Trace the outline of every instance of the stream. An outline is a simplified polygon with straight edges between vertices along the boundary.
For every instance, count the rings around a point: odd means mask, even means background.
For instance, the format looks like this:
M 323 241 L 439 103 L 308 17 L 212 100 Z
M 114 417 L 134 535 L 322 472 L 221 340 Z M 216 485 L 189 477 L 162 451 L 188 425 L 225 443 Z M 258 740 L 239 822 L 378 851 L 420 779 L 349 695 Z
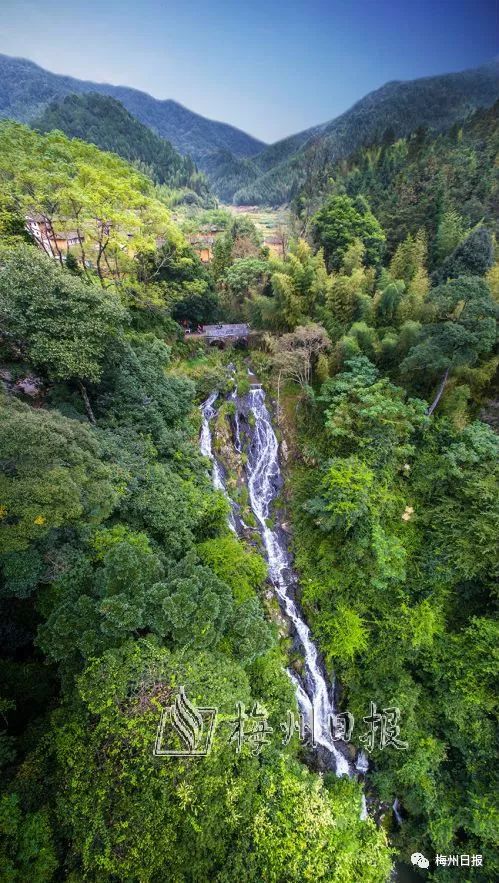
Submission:
M 331 720 L 338 712 L 335 702 L 333 685 L 328 682 L 324 666 L 296 600 L 297 577 L 293 569 L 286 535 L 280 526 L 269 526 L 272 504 L 279 493 L 283 483 L 279 463 L 279 446 L 265 402 L 265 391 L 256 383 L 245 396 L 238 397 L 234 391 L 230 398 L 236 409 L 233 421 L 233 444 L 237 452 L 242 452 L 242 431 L 247 437 L 245 475 L 251 508 L 256 520 L 268 563 L 269 577 L 283 612 L 291 625 L 304 658 L 304 668 L 301 676 L 289 669 L 288 674 L 295 688 L 298 705 L 312 739 L 312 744 L 319 747 L 326 766 L 334 770 L 337 776 L 352 776 L 363 774 L 367 768 L 367 758 L 361 752 L 355 764 L 350 760 L 347 750 L 341 750 L 331 733 Z M 200 451 L 211 460 L 213 486 L 224 493 L 231 505 L 229 526 L 237 535 L 244 526 L 237 504 L 229 498 L 226 487 L 224 470 L 213 453 L 211 422 L 216 416 L 215 403 L 219 394 L 214 391 L 201 406 L 202 424 L 200 439 Z M 361 814 L 367 815 L 364 800 Z
M 218 392 L 214 391 L 209 397 L 201 406 L 202 420 L 202 426 L 200 436 L 200 449 L 202 454 L 212 462 L 212 480 L 214 488 L 221 491 L 229 501 L 231 508 L 228 521 L 230 529 L 237 534 L 237 529 L 235 515 L 235 504 L 230 499 L 227 493 L 225 485 L 224 476 L 222 468 L 213 454 L 210 421 L 216 416 L 216 412 L 213 407 L 214 403 L 218 397 Z
M 246 469 L 248 490 L 252 510 L 257 520 L 268 562 L 270 579 L 286 616 L 292 624 L 300 642 L 305 662 L 302 683 L 296 673 L 288 672 L 295 686 L 298 704 L 301 712 L 308 721 L 315 742 L 323 747 L 330 754 L 337 776 L 352 775 L 352 770 L 347 757 L 341 753 L 332 738 L 330 728 L 331 716 L 337 714 L 332 689 L 328 687 L 321 663 L 309 629 L 297 607 L 294 597 L 297 580 L 291 566 L 291 559 L 284 534 L 278 527 L 270 528 L 268 524 L 272 503 L 282 485 L 278 456 L 279 448 L 265 401 L 265 392 L 260 388 L 251 388 L 246 405 L 254 418 Z

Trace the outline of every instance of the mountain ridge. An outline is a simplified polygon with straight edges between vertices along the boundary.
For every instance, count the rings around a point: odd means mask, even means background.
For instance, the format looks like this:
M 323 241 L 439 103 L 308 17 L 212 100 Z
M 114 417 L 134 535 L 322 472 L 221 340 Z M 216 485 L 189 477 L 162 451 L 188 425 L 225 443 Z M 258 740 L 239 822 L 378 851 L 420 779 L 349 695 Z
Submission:
M 192 159 L 179 153 L 170 142 L 158 135 L 149 127 L 141 123 L 115 98 L 99 93 L 71 93 L 49 104 L 45 111 L 31 123 L 32 128 L 44 134 L 54 130 L 62 130 L 68 137 L 88 141 L 103 150 L 113 152 L 147 172 L 156 183 L 174 187 L 197 187 L 203 183 Z
M 82 80 L 70 76 L 54 73 L 29 60 L 0 54 L 0 117 L 8 117 L 27 124 L 40 115 L 52 101 L 62 98 L 69 94 L 94 92 L 115 98 L 142 123 L 170 142 L 182 153 L 188 153 L 195 162 L 202 163 L 203 156 L 225 148 L 239 157 L 252 156 L 265 147 L 265 143 L 229 124 L 206 118 L 172 99 L 159 99 L 132 87 Z
M 421 125 L 439 131 L 445 131 L 456 122 L 464 120 L 480 107 L 491 107 L 499 97 L 499 61 L 495 60 L 479 67 L 463 71 L 409 80 L 390 81 L 362 98 L 342 114 L 326 123 L 302 132 L 269 146 L 250 161 L 263 173 L 256 176 L 253 184 L 235 190 L 232 196 L 234 203 L 245 204 L 267 202 L 275 204 L 287 201 L 293 189 L 301 184 L 300 167 L 312 160 L 311 153 L 318 149 L 328 153 L 328 158 L 332 161 L 345 158 L 360 147 L 382 137 L 384 131 L 391 127 L 395 138 L 405 137 Z M 216 187 L 223 187 L 223 182 L 219 180 Z
M 455 123 L 464 121 L 478 108 L 491 106 L 499 97 L 499 60 L 494 60 L 474 69 L 407 80 L 392 80 L 364 96 L 339 116 L 268 145 L 229 124 L 207 119 L 171 99 L 161 100 L 131 87 L 100 84 L 52 73 L 33 62 L 0 54 L 0 116 L 9 116 L 21 122 L 30 122 L 52 102 L 73 93 L 79 94 L 91 92 L 107 95 L 117 100 L 141 123 L 171 143 L 180 153 L 189 155 L 208 176 L 215 192 L 224 201 L 239 204 L 280 204 L 288 201 L 302 184 L 308 167 L 318 151 L 330 161 L 345 158 L 359 148 L 380 139 L 390 129 L 394 138 L 405 137 L 421 126 L 443 132 Z

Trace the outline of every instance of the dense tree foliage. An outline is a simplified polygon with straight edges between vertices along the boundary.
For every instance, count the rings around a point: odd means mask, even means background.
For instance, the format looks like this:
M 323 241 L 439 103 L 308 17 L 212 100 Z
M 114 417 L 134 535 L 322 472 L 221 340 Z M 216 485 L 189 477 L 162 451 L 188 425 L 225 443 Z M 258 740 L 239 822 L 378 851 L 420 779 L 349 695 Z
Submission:
M 2 334 L 11 351 L 22 353 L 35 368 L 44 371 L 50 379 L 61 380 L 76 378 L 96 381 L 100 379 L 104 355 L 113 335 L 125 316 L 119 300 L 114 292 L 104 292 L 95 286 L 87 284 L 66 272 L 58 264 L 48 262 L 43 255 L 27 245 L 15 250 L 10 250 L 0 256 L 2 271 L 0 278 L 0 315 L 3 329 Z
M 204 268 L 171 218 L 165 191 L 124 160 L 56 131 L 43 136 L 13 122 L 0 125 L 0 632 L 2 636 L 0 858 L 8 880 L 138 881 L 302 881 L 381 883 L 390 877 L 392 856 L 385 832 L 404 858 L 414 851 L 484 855 L 473 879 L 490 883 L 498 874 L 494 768 L 495 725 L 498 444 L 492 406 L 499 280 L 493 224 L 495 113 L 483 110 L 444 136 L 417 131 L 400 141 L 387 131 L 341 165 L 316 151 L 295 204 L 295 238 L 283 256 L 270 256 L 254 223 L 247 217 L 212 216 L 217 235 L 211 265 Z M 362 818 L 360 784 L 307 770 L 296 736 L 285 746 L 280 728 L 288 710 L 298 710 L 286 667 L 301 665 L 295 645 L 284 633 L 250 513 L 241 539 L 229 530 L 227 497 L 213 489 L 198 443 L 199 403 L 210 393 L 249 389 L 247 356 L 213 351 L 178 326 L 219 320 L 248 321 L 262 333 L 250 359 L 277 400 L 276 421 L 287 457 L 277 519 L 286 509 L 300 582 L 297 594 L 330 677 L 337 679 L 339 706 L 356 716 L 355 748 L 372 701 L 381 709 L 399 708 L 404 751 L 372 749 L 365 789 L 377 820 Z M 160 758 L 152 754 L 162 710 L 172 704 L 182 684 L 196 707 L 219 709 L 212 751 L 206 758 Z M 229 437 L 234 401 L 220 402 L 214 443 L 246 519 L 247 487 Z M 236 752 L 233 737 L 237 701 L 269 722 L 268 740 L 260 754 L 250 741 Z M 403 826 L 391 825 L 388 810 L 398 798 Z M 25 229 L 27 216 L 42 223 L 45 238 Z M 432 879 L 451 882 L 453 869 L 432 869 Z M 55 233 L 73 231 L 69 253 Z M 286 165 L 289 144 L 272 154 Z
M 373 138 L 371 146 L 363 146 L 340 163 L 320 152 L 305 168 L 306 180 L 295 197 L 293 204 L 303 226 L 307 226 L 317 210 L 331 195 L 347 195 L 354 199 L 360 195 L 366 198 L 386 233 L 388 253 L 392 254 L 398 244 L 409 234 L 415 235 L 421 227 L 425 229 L 430 245 L 430 269 L 436 269 L 474 226 L 484 222 L 497 232 L 497 184 L 494 167 L 498 149 L 498 103 L 492 107 L 478 111 L 463 123 L 457 123 L 446 133 L 437 134 L 423 129 L 416 129 L 397 141 L 393 136 Z M 469 267 L 468 274 L 474 275 L 477 271 Z
M 479 408 L 491 394 L 489 385 L 496 369 L 497 309 L 493 237 L 482 224 L 470 231 L 460 214 L 450 207 L 435 228 L 422 214 L 385 260 L 385 267 L 370 268 L 362 233 L 350 231 L 340 209 L 353 206 L 358 193 L 375 193 L 361 177 L 352 196 L 330 195 L 314 219 L 325 225 L 332 214 L 329 262 L 334 272 L 321 268 L 321 296 L 304 298 L 306 287 L 299 288 L 299 321 L 311 329 L 321 322 L 331 342 L 317 361 L 293 420 L 298 386 L 282 387 L 282 375 L 295 382 L 302 362 L 286 344 L 287 333 L 274 346 L 274 379 L 281 403 L 279 414 L 295 445 L 291 490 L 296 560 L 301 579 L 303 604 L 328 666 L 343 685 L 342 705 L 361 721 L 373 700 L 379 708 L 399 707 L 407 751 L 373 751 L 369 785 L 389 805 L 399 798 L 404 822 L 392 832 L 403 856 L 420 849 L 427 854 L 480 853 L 485 857 L 477 878 L 491 882 L 499 870 L 492 794 L 496 785 L 490 773 L 494 758 L 497 659 L 492 648 L 497 636 L 494 581 L 497 568 L 495 541 L 498 519 L 497 435 L 478 417 Z M 418 161 L 441 145 L 422 136 L 419 146 L 404 142 L 384 148 L 385 157 L 393 150 L 414 150 Z M 287 305 L 275 293 L 265 297 L 283 320 Z M 393 232 L 404 219 L 404 202 L 393 210 Z M 411 157 L 398 167 L 402 183 L 411 172 Z M 433 879 L 451 880 L 453 874 L 442 868 L 434 870 Z M 453 193 L 443 189 L 443 205 L 452 206 Z M 488 125 L 486 113 L 471 123 Z M 486 180 L 490 171 L 482 152 Z
M 384 832 L 360 817 L 361 797 L 359 783 L 321 778 L 298 761 L 299 740 L 283 745 L 281 723 L 297 703 L 285 667 L 284 647 L 264 605 L 267 568 L 257 548 L 229 532 L 227 498 L 213 489 L 196 438 L 199 423 L 195 400 L 207 383 L 230 390 L 235 380 L 216 357 L 196 388 L 178 360 L 187 347 L 172 316 L 193 318 L 189 310 L 219 309 L 213 279 L 192 253 L 147 179 L 117 158 L 56 133 L 43 137 L 10 123 L 4 126 L 1 172 L 7 210 L 0 249 L 0 593 L 1 628 L 0 855 L 2 880 L 50 882 L 56 879 L 110 881 L 289 880 L 355 880 L 382 883 L 390 872 L 391 858 Z M 195 706 L 219 708 L 213 751 L 206 758 L 163 758 L 152 755 L 161 714 L 174 701 L 181 684 Z M 236 295 L 270 275 L 255 227 L 244 220 L 229 225 L 220 276 Z M 36 210 L 58 225 L 74 207 L 77 192 L 81 201 L 71 219 L 85 231 L 85 258 L 47 253 L 12 220 Z M 238 701 L 248 710 L 263 707 L 272 736 L 259 754 L 250 741 L 239 754 L 230 738 Z M 319 340 L 328 340 L 320 328 L 295 331 L 309 359 L 309 380 Z M 96 216 L 111 219 L 101 265 L 86 258 L 99 232 Z M 47 162 L 43 176 L 28 152 L 37 145 Z M 115 255 L 113 272 L 103 269 Z
M 379 265 L 383 254 L 384 234 L 378 222 L 369 210 L 367 204 L 360 199 L 355 203 L 346 196 L 337 196 L 331 198 L 317 214 L 313 220 L 313 235 L 315 243 L 324 249 L 325 257 L 329 269 L 339 269 L 348 248 L 355 240 L 360 240 L 364 247 L 364 259 L 367 266 Z
M 82 141 L 71 141 L 59 132 L 41 136 L 22 126 L 4 121 L 0 128 L 0 176 L 3 192 L 12 206 L 23 218 L 33 214 L 42 225 L 40 241 L 46 252 L 63 262 L 64 251 L 57 233 L 71 233 L 75 242 L 74 251 L 85 271 L 95 267 L 102 283 L 108 278 L 119 281 L 133 269 L 133 257 L 138 252 L 155 250 L 159 239 L 164 239 L 178 249 L 185 247 L 181 234 L 171 221 L 169 213 L 154 191 L 152 182 L 115 155 L 101 152 L 95 147 Z
M 32 124 L 35 129 L 43 133 L 59 130 L 71 138 L 78 138 L 96 145 L 103 150 L 112 152 L 135 164 L 159 184 L 165 184 L 172 188 L 185 187 L 193 190 L 206 200 L 209 194 L 206 180 L 203 175 L 198 173 L 191 158 L 181 156 L 168 141 L 159 137 L 149 128 L 138 121 L 116 99 L 95 93 L 88 93 L 83 95 L 72 94 L 50 105 Z
M 294 203 L 295 226 L 304 236 L 292 243 L 285 260 L 270 259 L 267 271 L 245 283 L 244 265 L 239 288 L 237 261 L 230 270 L 235 282 L 227 309 L 265 331 L 260 364 L 276 394 L 279 426 L 293 452 L 287 466 L 294 548 L 301 586 L 301 601 L 327 665 L 342 686 L 341 703 L 360 723 L 374 701 L 381 708 L 399 707 L 407 751 L 373 750 L 367 790 L 387 808 L 398 798 L 403 824 L 391 823 L 392 838 L 404 857 L 414 852 L 483 854 L 483 867 L 476 869 L 477 880 L 492 881 L 499 871 L 493 773 L 496 731 L 497 624 L 496 605 L 498 498 L 496 397 L 498 289 L 494 165 L 497 153 L 497 108 L 477 112 L 462 126 L 440 135 L 420 130 L 399 141 L 388 133 L 343 163 L 333 163 L 318 152 L 306 185 Z M 454 880 L 452 869 L 434 868 L 431 879 Z M 318 348 L 308 353 L 307 339 Z
M 499 98 L 497 61 L 476 70 L 403 82 L 392 82 L 366 96 L 334 120 L 284 139 L 262 150 L 250 159 L 241 161 L 230 155 L 219 155 L 214 159 L 213 183 L 216 190 L 224 199 L 242 205 L 266 204 L 280 205 L 292 199 L 304 186 L 315 199 L 319 196 L 320 186 L 328 176 L 322 177 L 320 171 L 338 164 L 367 145 L 383 141 L 388 145 L 397 139 L 405 138 L 417 129 L 444 132 L 461 123 L 474 109 L 491 107 Z M 426 171 L 428 197 L 434 170 L 430 166 Z M 405 192 L 404 203 L 414 203 L 410 192 Z M 385 199 L 391 203 L 393 196 L 385 187 Z M 467 184 L 470 195 L 478 178 Z M 367 177 L 367 187 L 360 188 L 368 197 L 370 181 Z M 474 173 L 474 167 L 471 162 L 468 171 Z M 464 169 L 456 168 L 457 174 L 464 173 Z M 384 170 L 390 174 L 390 164 Z

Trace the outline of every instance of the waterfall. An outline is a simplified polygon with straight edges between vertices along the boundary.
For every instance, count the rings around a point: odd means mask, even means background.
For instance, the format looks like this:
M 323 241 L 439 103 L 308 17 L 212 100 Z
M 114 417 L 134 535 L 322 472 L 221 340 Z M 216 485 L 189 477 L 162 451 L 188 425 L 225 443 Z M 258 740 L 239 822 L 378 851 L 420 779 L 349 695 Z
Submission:
M 355 769 L 359 774 L 364 775 L 368 771 L 369 765 L 369 760 L 367 755 L 362 749 L 358 755 L 355 765 Z
M 239 412 L 236 405 L 234 417 L 234 448 L 237 453 L 242 453 L 242 445 L 240 429 L 240 423 Z M 231 393 L 231 398 L 233 401 L 237 401 L 237 391 L 235 388 L 232 394 Z
M 336 712 L 332 691 L 328 688 L 309 629 L 302 617 L 292 596 L 292 591 L 297 581 L 291 567 L 291 559 L 281 532 L 268 526 L 271 504 L 278 492 L 281 479 L 278 457 L 278 443 L 265 402 L 265 394 L 262 388 L 253 388 L 248 394 L 249 408 L 255 420 L 252 440 L 248 449 L 247 470 L 247 482 L 251 507 L 257 520 L 268 560 L 270 578 L 287 616 L 293 625 L 303 648 L 306 675 L 302 686 L 294 673 L 288 672 L 296 688 L 298 704 L 314 735 L 315 742 L 327 750 L 333 758 L 336 774 L 340 776 L 352 774 L 350 765 L 346 757 L 340 752 L 331 735 L 331 721 Z
M 202 422 L 200 437 L 200 449 L 202 454 L 212 461 L 212 480 L 214 488 L 221 491 L 229 501 L 231 506 L 231 510 L 228 521 L 230 529 L 237 534 L 237 527 L 235 515 L 235 503 L 229 497 L 226 490 L 222 468 L 213 453 L 212 448 L 212 444 L 210 422 L 216 415 L 213 405 L 218 396 L 218 392 L 215 390 L 201 406 Z
M 287 548 L 286 537 L 280 528 L 270 527 L 268 523 L 272 504 L 282 483 L 278 457 L 279 447 L 265 402 L 265 393 L 262 388 L 254 386 L 239 403 L 234 420 L 235 449 L 242 452 L 239 416 L 238 410 L 253 416 L 254 423 L 247 452 L 246 476 L 250 505 L 257 522 L 267 558 L 270 579 L 284 611 L 295 630 L 303 650 L 304 662 L 304 676 L 300 679 L 295 672 L 288 670 L 288 674 L 295 688 L 299 708 L 313 735 L 313 741 L 327 753 L 338 776 L 351 776 L 365 772 L 367 758 L 360 754 L 355 767 L 339 749 L 332 738 L 331 722 L 336 712 L 333 685 L 328 685 L 318 653 L 308 628 L 293 597 L 297 582 L 297 578 L 291 567 L 291 556 Z M 201 405 L 202 423 L 200 442 L 201 452 L 212 461 L 212 484 L 228 497 L 224 482 L 224 473 L 212 450 L 210 423 L 217 413 L 213 407 L 218 395 L 216 391 Z M 235 533 L 241 521 L 239 514 L 235 517 L 236 505 L 230 500 L 232 509 L 229 524 Z M 367 812 L 364 798 L 360 816 L 365 819 Z M 232 393 L 231 398 L 237 402 L 237 394 Z
M 393 810 L 394 816 L 398 825 L 402 827 L 403 821 L 400 811 L 400 803 L 398 799 L 399 798 L 395 798 L 392 808 Z

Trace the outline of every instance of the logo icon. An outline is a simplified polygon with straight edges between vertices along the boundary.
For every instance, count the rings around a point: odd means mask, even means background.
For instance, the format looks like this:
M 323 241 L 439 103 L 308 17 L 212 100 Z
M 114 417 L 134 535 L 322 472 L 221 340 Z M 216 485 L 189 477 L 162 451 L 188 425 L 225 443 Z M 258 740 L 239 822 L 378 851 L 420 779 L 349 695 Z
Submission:
M 418 852 L 414 852 L 411 856 L 411 863 L 417 867 L 425 869 L 429 868 L 429 861 L 422 853 Z
M 213 707 L 196 708 L 187 698 L 184 687 L 180 686 L 173 705 L 163 710 L 158 727 L 153 754 L 157 756 L 174 756 L 178 757 L 199 756 L 206 756 L 211 748 L 218 709 Z

